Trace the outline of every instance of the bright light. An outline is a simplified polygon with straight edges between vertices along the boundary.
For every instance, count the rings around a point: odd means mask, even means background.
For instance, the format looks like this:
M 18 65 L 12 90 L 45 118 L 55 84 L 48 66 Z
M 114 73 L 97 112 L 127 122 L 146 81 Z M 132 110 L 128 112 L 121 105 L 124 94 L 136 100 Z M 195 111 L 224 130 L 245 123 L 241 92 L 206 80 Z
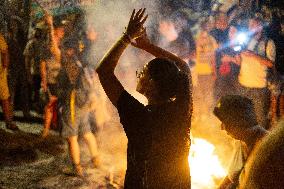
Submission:
M 192 189 L 201 189 L 216 188 L 216 186 L 215 179 L 220 180 L 226 176 L 226 172 L 224 168 L 222 166 L 218 158 L 214 153 L 214 149 L 215 149 L 214 145 L 203 139 L 199 138 L 194 138 L 191 145 L 189 158 L 188 159 L 190 166 L 191 173 Z
M 248 40 L 248 37 L 246 33 L 240 33 L 236 36 L 238 37 L 236 38 L 238 43 L 241 45 L 245 44 Z
M 234 51 L 238 51 L 236 52 L 241 51 L 242 47 L 239 45 L 234 47 L 233 46 Z

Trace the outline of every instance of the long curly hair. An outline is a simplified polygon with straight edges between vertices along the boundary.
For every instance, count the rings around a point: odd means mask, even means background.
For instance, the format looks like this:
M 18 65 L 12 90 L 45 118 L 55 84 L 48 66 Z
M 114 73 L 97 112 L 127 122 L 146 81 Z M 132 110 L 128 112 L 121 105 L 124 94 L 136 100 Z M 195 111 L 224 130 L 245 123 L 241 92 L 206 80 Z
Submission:
M 189 99 L 191 96 L 191 90 L 190 75 L 187 74 L 183 72 L 178 68 L 174 62 L 164 58 L 155 58 L 148 63 L 148 70 L 151 78 L 155 83 L 159 94 L 161 98 L 167 100 L 173 98 L 177 98 L 181 96 L 189 95 Z

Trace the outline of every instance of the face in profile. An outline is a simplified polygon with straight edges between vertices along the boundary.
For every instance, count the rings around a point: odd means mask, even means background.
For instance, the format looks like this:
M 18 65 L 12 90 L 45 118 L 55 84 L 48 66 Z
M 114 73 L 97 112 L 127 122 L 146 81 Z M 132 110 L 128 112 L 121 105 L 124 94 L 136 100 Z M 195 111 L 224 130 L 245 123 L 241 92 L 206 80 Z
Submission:
M 233 138 L 238 140 L 242 140 L 244 135 L 244 133 L 246 129 L 244 128 L 240 128 L 240 127 L 228 124 L 226 124 L 222 122 L 221 126 L 221 130 L 225 130 L 227 133 L 227 135 L 231 136 Z
M 136 91 L 140 93 L 146 97 L 147 98 L 149 98 L 151 96 L 154 89 L 153 86 L 153 81 L 151 80 L 147 65 L 145 65 L 142 70 L 143 71 L 138 72 L 137 70 L 136 75 L 138 80 L 136 88 Z

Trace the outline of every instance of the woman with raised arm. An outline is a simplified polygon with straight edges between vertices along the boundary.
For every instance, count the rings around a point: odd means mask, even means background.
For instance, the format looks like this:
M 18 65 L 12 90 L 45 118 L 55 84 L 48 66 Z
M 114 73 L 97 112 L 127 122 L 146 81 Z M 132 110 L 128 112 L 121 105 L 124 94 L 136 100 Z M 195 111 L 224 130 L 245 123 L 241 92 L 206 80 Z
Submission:
M 190 189 L 190 175 L 188 162 L 188 158 L 190 143 L 190 128 L 192 100 L 191 93 L 191 79 L 189 69 L 184 61 L 172 54 L 150 43 L 146 35 L 145 29 L 143 25 L 147 18 L 144 14 L 146 9 L 140 9 L 138 12 L 133 11 L 128 25 L 125 32 L 110 50 L 104 57 L 97 68 L 100 81 L 109 99 L 118 110 L 121 122 L 128 138 L 127 161 L 127 168 L 124 185 L 124 188 L 139 189 L 148 188 L 150 189 L 169 188 Z M 116 77 L 114 71 L 119 59 L 123 52 L 130 43 L 138 48 L 144 50 L 157 57 L 146 64 L 143 69 L 138 75 L 137 91 L 144 95 L 148 100 L 148 105 L 145 106 L 129 94 L 123 87 Z

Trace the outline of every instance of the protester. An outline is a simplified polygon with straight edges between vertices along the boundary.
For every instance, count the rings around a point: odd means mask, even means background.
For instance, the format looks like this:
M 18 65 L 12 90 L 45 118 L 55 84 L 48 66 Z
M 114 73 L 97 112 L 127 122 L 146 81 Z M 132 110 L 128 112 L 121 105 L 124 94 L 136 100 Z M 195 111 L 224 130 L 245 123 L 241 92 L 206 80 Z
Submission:
M 218 11 L 220 12 L 217 12 L 214 18 L 215 18 L 214 27 L 210 32 L 210 35 L 214 37 L 217 42 L 220 48 L 227 40 L 228 36 L 228 17 L 226 13 L 224 12 Z
M 43 29 L 37 27 L 34 32 L 34 36 L 30 39 L 26 45 L 23 55 L 25 56 L 25 64 L 27 75 L 28 81 L 32 89 L 32 98 L 33 107 L 37 110 L 39 109 L 40 105 L 40 92 L 41 84 L 40 67 L 40 63 L 43 47 L 43 43 L 45 42 Z
M 237 94 L 238 92 L 238 78 L 240 67 L 238 64 L 240 64 L 240 53 L 239 49 L 234 49 L 237 48 L 241 48 L 237 42 L 237 37 L 239 26 L 235 23 L 231 23 L 228 30 L 228 41 L 225 42 L 223 46 L 216 50 L 216 69 L 217 77 L 215 83 L 215 92 L 214 90 L 215 101 L 216 101 L 222 97 L 222 96 L 230 94 Z
M 95 84 L 95 80 L 98 80 L 97 75 L 95 71 L 95 65 L 97 65 L 99 61 L 97 54 L 94 53 L 94 50 L 97 39 L 98 34 L 95 28 L 92 24 L 89 24 L 86 29 L 82 37 L 81 43 L 80 44 L 82 45 L 82 49 L 80 53 L 79 54 L 79 58 L 84 68 L 85 74 L 86 72 L 89 78 L 92 82 L 91 87 L 93 88 L 89 91 L 90 93 L 91 99 L 93 99 L 93 101 L 98 100 L 98 90 L 99 90 Z M 94 133 L 98 131 L 96 116 L 96 109 L 94 108 L 91 112 L 89 118 L 92 130 Z
M 213 104 L 213 97 L 214 85 L 216 77 L 215 62 L 215 52 L 218 47 L 216 40 L 209 34 L 209 19 L 204 19 L 200 25 L 200 31 L 197 35 L 196 40 L 196 61 L 194 69 L 197 76 L 197 85 L 194 91 L 193 90 L 193 95 L 198 103 L 197 102 L 198 106 L 194 107 L 194 112 L 201 117 L 208 116 L 212 112 Z
M 80 163 L 80 149 L 78 141 L 78 136 L 81 135 L 85 140 L 88 146 L 91 156 L 91 160 L 95 169 L 99 165 L 97 146 L 96 139 L 91 131 L 91 127 L 89 119 L 91 115 L 91 110 L 92 99 L 90 99 L 90 89 L 92 89 L 91 84 L 88 80 L 81 63 L 78 58 L 78 41 L 70 39 L 64 43 L 64 51 L 62 61 L 62 69 L 59 75 L 58 96 L 58 100 L 60 112 L 59 111 L 60 122 L 62 126 L 62 136 L 67 139 L 69 146 L 69 154 L 70 154 L 76 175 L 80 176 L 84 176 L 84 172 Z
M 7 129 L 14 130 L 18 130 L 18 128 L 13 122 L 13 109 L 12 109 L 9 97 L 10 97 L 8 85 L 7 76 L 7 70 L 9 65 L 9 61 L 8 48 L 7 44 L 1 32 L 0 34 L 0 98 L 6 126 Z
M 143 25 L 147 18 L 144 14 L 146 9 L 141 9 L 137 12 L 133 11 L 129 23 L 125 32 L 110 50 L 104 57 L 97 68 L 98 75 L 102 85 L 107 95 L 112 103 L 117 109 L 120 117 L 120 121 L 126 133 L 128 139 L 127 160 L 127 168 L 124 185 L 124 188 L 191 188 L 188 160 L 189 147 L 190 143 L 189 138 L 192 101 L 189 69 L 187 65 L 184 61 L 172 54 L 150 43 L 146 35 Z M 129 94 L 123 87 L 114 74 L 114 71 L 120 57 L 130 42 L 137 47 L 150 53 L 157 57 L 145 65 L 142 71 L 138 73 L 138 82 L 136 90 L 145 96 L 148 100 L 148 105 L 145 106 Z
M 249 32 L 253 35 L 249 35 L 250 39 L 247 45 L 247 49 L 241 53 L 240 70 L 238 80 L 240 85 L 239 89 L 241 94 L 253 100 L 256 112 L 258 122 L 263 128 L 268 128 L 268 119 L 269 99 L 269 95 L 268 84 L 272 75 L 268 74 L 269 69 L 273 69 L 276 54 L 275 51 L 275 45 L 273 40 L 269 39 L 264 35 L 263 30 L 264 24 L 261 19 L 258 15 L 253 15 L 249 20 Z
M 219 189 L 224 189 L 232 187 L 238 185 L 239 176 L 243 169 L 245 163 L 250 153 L 254 147 L 268 132 L 258 124 L 252 100 L 242 96 L 236 95 L 228 95 L 221 97 L 213 111 L 216 117 L 222 122 L 221 129 L 226 131 L 228 135 L 235 139 L 239 141 L 236 145 L 236 149 L 227 175 L 219 187 Z
M 30 100 L 29 85 L 27 75 L 27 71 L 25 67 L 25 63 L 23 54 L 23 50 L 24 50 L 21 44 L 22 37 L 23 37 L 20 29 L 21 26 L 16 19 L 11 19 L 8 28 L 8 32 L 9 36 L 8 39 L 8 43 L 9 57 L 10 65 L 8 69 L 9 74 L 8 75 L 8 80 L 9 88 L 11 96 L 11 102 L 13 107 L 16 106 L 16 93 L 19 93 L 20 101 L 17 103 L 19 103 L 25 119 L 28 120 L 31 118 L 30 111 Z
M 186 15 L 179 13 L 175 13 L 172 17 L 168 19 L 160 20 L 159 25 L 159 33 L 161 34 L 160 39 L 160 45 L 164 47 L 168 50 L 181 58 L 186 62 L 189 63 L 195 55 L 196 47 L 195 40 L 194 42 L 193 36 L 188 25 L 188 19 Z
M 49 101 L 45 106 L 44 115 L 44 129 L 41 137 L 47 137 L 49 133 L 50 126 L 53 118 L 56 116 L 56 112 L 57 92 L 58 86 L 57 81 L 57 77 L 60 71 L 61 67 L 61 54 L 60 45 L 61 41 L 65 34 L 64 27 L 58 20 L 54 23 L 51 15 L 46 14 L 46 21 L 48 25 L 50 30 L 49 37 L 50 42 L 47 48 L 47 51 L 42 58 L 40 65 L 41 79 L 41 84 L 43 91 L 47 94 Z M 53 24 L 55 25 L 53 29 Z
M 244 170 L 240 176 L 240 180 L 239 189 L 265 189 L 263 188 L 272 189 L 279 189 L 283 188 L 284 182 L 283 178 L 284 176 L 284 163 L 283 159 L 284 153 L 284 132 L 283 121 L 280 121 L 276 129 L 271 132 L 268 136 L 264 138 L 262 142 L 258 145 L 257 145 L 255 149 L 250 156 L 244 168 Z
M 279 119 L 284 118 L 284 15 L 281 20 L 279 22 L 279 26 L 277 27 L 279 30 L 274 31 L 273 35 L 275 43 L 276 51 L 275 67 L 277 72 L 278 77 L 272 88 L 270 98 L 270 106 L 269 115 L 270 123 L 271 127 L 277 125 L 275 124 Z

